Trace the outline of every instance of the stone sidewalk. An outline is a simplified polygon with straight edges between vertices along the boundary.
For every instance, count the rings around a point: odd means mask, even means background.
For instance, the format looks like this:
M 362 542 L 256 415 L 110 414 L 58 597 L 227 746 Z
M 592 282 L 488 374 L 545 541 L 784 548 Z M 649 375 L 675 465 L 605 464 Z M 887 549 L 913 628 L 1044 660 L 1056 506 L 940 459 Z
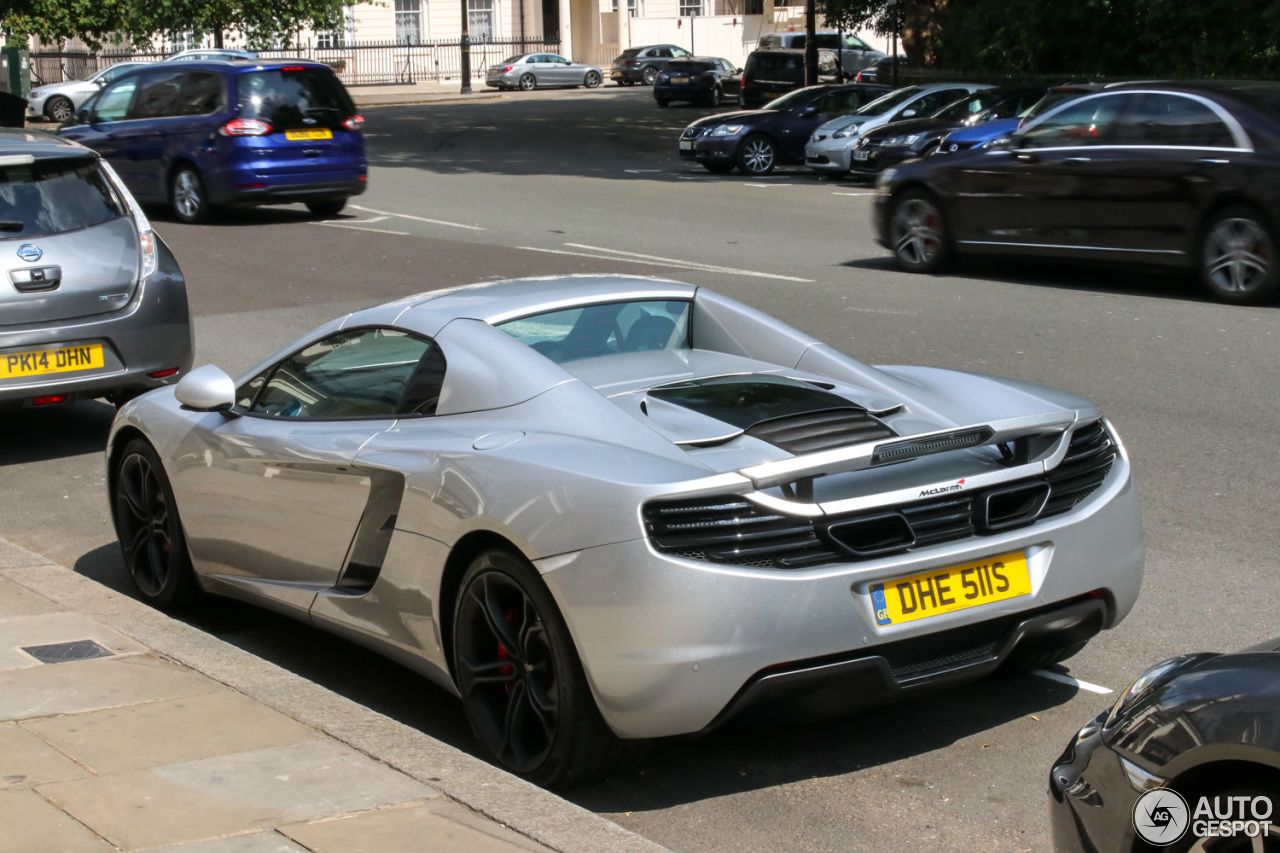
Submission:
M 556 850 L 571 853 L 662 853 L 660 847 L 566 801 L 64 568 L 0 539 L 0 853 L 100 853 L 157 849 L 197 853 L 509 853 Z
M 486 86 L 482 75 L 472 79 L 470 94 L 462 94 L 460 80 L 439 83 L 431 82 L 397 85 L 349 86 L 347 90 L 358 108 L 442 102 L 494 100 L 504 97 L 501 93 Z

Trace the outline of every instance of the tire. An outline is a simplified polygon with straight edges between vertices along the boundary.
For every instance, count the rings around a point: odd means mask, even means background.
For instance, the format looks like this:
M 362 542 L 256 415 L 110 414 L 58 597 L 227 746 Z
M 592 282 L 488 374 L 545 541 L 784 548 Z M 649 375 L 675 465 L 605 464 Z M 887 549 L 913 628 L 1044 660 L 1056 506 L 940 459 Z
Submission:
M 733 164 L 723 163 L 705 162 L 702 164 L 707 171 L 717 174 L 725 174 L 729 172 L 733 169 Z
M 43 111 L 45 116 L 52 121 L 60 123 L 69 120 L 74 113 L 74 107 L 71 101 L 67 98 L 63 96 L 54 96 L 47 101 Z
M 554 601 L 535 569 L 525 559 L 505 549 L 492 549 L 478 556 L 464 573 L 453 609 L 453 669 L 466 714 L 477 739 L 496 763 L 531 782 L 547 787 L 566 788 L 622 772 L 640 759 L 647 748 L 647 741 L 621 740 L 607 726 L 596 705 L 568 629 Z
M 648 66 L 642 70 L 642 81 L 644 85 L 649 86 L 653 85 L 659 71 L 654 66 Z
M 172 610 L 191 603 L 200 591 L 191 563 L 173 492 L 158 455 L 149 442 L 136 437 L 114 458 L 111 482 L 112 516 L 126 566 L 143 601 L 159 609 Z
M 933 273 L 944 268 L 950 260 L 951 248 L 946 222 L 939 202 L 933 194 L 923 190 L 908 190 L 893 201 L 888 217 L 888 234 L 890 246 L 900 265 L 910 272 Z
M 766 175 L 773 171 L 777 158 L 777 151 L 776 146 L 770 138 L 761 134 L 755 134 L 745 138 L 738 149 L 737 164 L 738 168 L 745 174 L 756 176 Z
M 717 86 L 714 85 L 707 97 L 706 105 L 713 108 L 720 106 L 723 98 L 721 89 Z
M 667 107 L 670 102 L 668 99 L 662 98 L 656 98 L 655 100 L 658 107 L 663 108 Z
M 335 216 L 341 212 L 345 207 L 348 200 L 346 196 L 338 199 L 329 199 L 318 201 L 307 202 L 306 205 L 310 212 L 317 217 L 325 218 Z
M 601 85 L 602 79 L 600 73 L 595 71 L 590 71 L 585 74 L 583 85 L 589 89 L 596 89 Z
M 529 91 L 535 89 L 537 85 L 536 80 L 532 74 L 527 73 L 522 75 L 519 81 L 519 85 L 522 90 Z
M 1260 304 L 1274 299 L 1280 282 L 1280 266 L 1275 255 L 1276 242 L 1269 223 L 1256 209 L 1241 205 L 1234 205 L 1218 211 L 1207 220 L 1202 230 L 1197 264 L 1202 285 L 1213 298 L 1223 302 L 1242 305 Z
M 170 208 L 179 221 L 190 224 L 195 224 L 208 221 L 212 216 L 212 207 L 208 200 L 204 185 L 198 173 L 193 167 L 184 165 L 173 173 L 170 183 Z

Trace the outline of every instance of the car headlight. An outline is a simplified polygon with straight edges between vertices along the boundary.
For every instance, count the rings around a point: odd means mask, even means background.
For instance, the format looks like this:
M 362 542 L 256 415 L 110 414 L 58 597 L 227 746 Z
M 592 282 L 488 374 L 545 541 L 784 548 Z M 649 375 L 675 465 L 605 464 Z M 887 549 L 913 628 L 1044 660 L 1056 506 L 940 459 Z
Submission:
M 910 135 L 889 137 L 881 140 L 882 147 L 905 147 L 913 145 L 922 138 L 920 134 L 912 134 Z
M 1181 655 L 1158 663 L 1148 669 L 1135 679 L 1116 701 L 1107 716 L 1106 727 L 1110 727 L 1118 718 L 1125 714 L 1152 691 L 1169 680 L 1175 672 L 1187 664 L 1200 659 L 1203 655 Z
M 743 125 L 721 125 L 716 127 L 711 131 L 710 135 L 714 137 L 719 137 L 735 135 L 745 128 Z
M 834 138 L 846 138 L 860 134 L 859 133 L 860 124 L 851 124 L 836 131 L 832 134 Z

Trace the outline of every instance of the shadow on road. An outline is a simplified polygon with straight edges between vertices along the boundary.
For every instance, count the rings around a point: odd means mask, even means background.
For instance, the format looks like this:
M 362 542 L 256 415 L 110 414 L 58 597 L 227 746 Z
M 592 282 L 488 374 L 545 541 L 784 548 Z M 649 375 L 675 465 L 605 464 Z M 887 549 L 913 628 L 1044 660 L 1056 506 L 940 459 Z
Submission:
M 102 401 L 86 400 L 67 405 L 58 405 L 0 413 L 0 466 L 24 464 L 95 453 L 103 450 L 116 411 L 115 407 Z
M 809 779 L 833 777 L 874 768 L 944 748 L 966 738 L 1068 702 L 1078 692 L 1076 688 L 1032 676 L 991 679 L 898 704 L 867 710 L 820 723 L 785 725 L 767 728 L 729 725 L 702 739 L 672 738 L 657 742 L 642 766 L 624 776 L 564 793 L 568 799 L 590 810 L 603 813 L 650 811 Z M 927 783 L 903 778 L 904 786 Z

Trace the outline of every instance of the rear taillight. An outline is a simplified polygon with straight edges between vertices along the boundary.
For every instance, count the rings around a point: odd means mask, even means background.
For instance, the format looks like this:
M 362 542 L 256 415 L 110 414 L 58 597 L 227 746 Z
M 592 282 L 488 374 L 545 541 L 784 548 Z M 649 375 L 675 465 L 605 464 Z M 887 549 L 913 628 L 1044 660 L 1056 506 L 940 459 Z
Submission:
M 138 233 L 141 260 L 140 279 L 146 279 L 155 274 L 158 268 L 158 249 L 157 238 L 145 214 L 109 162 L 103 160 L 99 163 L 125 199 Z
M 153 378 L 164 378 L 175 375 L 179 373 L 179 368 L 174 367 L 151 372 L 148 375 Z
M 269 123 L 254 119 L 236 118 L 229 121 L 219 128 L 218 133 L 225 136 L 238 137 L 265 136 L 270 133 L 272 129 Z
M 740 81 L 740 86 L 741 88 L 745 88 L 746 78 L 745 79 L 745 74 L 744 72 L 741 76 Z
M 51 395 L 34 397 L 31 403 L 35 406 L 40 406 L 58 404 L 67 401 L 67 395 Z
M 343 127 L 348 130 L 355 131 L 361 130 L 364 124 L 364 119 L 359 115 L 354 115 L 343 122 Z
M 642 63 L 638 60 L 627 60 L 625 65 L 632 66 L 637 66 Z
M 513 68 L 513 66 L 512 65 L 508 65 L 502 68 L 500 73 L 506 73 L 510 72 Z

